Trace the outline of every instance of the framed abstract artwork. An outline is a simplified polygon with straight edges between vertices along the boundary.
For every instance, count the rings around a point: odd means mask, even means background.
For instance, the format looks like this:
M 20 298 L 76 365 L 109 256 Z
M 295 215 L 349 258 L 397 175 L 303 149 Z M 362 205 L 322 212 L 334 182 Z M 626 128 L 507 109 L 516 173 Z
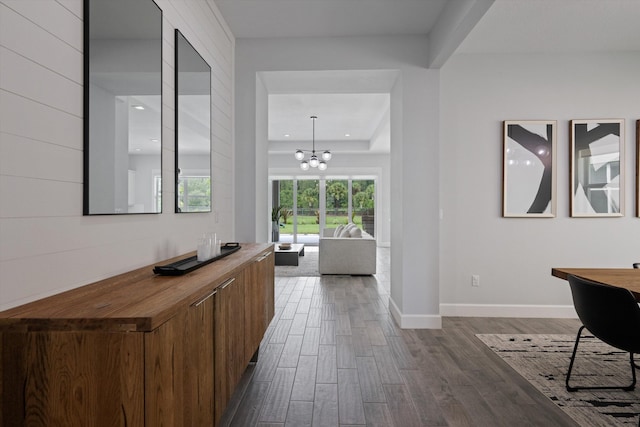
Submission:
M 554 217 L 556 213 L 556 121 L 503 121 L 503 200 L 502 213 L 504 217 Z
M 624 215 L 624 119 L 603 119 L 601 120 L 572 120 L 570 124 L 570 181 L 571 188 L 570 207 L 571 217 L 618 217 Z

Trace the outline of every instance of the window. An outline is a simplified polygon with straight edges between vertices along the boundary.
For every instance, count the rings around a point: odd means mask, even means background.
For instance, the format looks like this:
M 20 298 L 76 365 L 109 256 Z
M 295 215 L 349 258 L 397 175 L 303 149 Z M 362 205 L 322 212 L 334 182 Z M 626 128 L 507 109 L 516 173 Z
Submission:
M 210 212 L 211 190 L 211 181 L 209 176 L 180 176 L 178 183 L 178 207 L 181 212 Z
M 336 177 L 324 179 L 295 177 L 284 177 L 280 179 L 272 177 L 273 184 L 272 205 L 281 207 L 282 217 L 277 229 L 278 233 L 272 233 L 272 241 L 293 242 L 317 245 L 320 233 L 321 227 L 334 228 L 341 224 L 352 222 L 371 235 L 375 236 L 375 204 L 376 182 L 374 177 L 362 177 L 348 178 Z
M 375 215 L 375 181 L 371 179 L 367 180 L 352 180 L 352 196 L 353 222 L 357 224 L 365 231 L 373 236 L 375 235 L 375 225 L 374 221 Z

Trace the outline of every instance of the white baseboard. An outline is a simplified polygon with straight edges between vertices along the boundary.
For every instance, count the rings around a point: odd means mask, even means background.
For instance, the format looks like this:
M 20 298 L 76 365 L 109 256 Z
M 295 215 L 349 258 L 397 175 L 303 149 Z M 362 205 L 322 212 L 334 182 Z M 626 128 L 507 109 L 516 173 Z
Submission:
M 577 313 L 572 305 L 512 305 L 490 304 L 440 304 L 440 315 L 446 317 L 503 317 L 526 318 L 577 318 Z
M 410 315 L 402 314 L 392 298 L 389 298 L 389 308 L 393 317 L 401 329 L 442 329 L 442 319 L 440 315 Z
M 411 315 L 403 314 L 399 309 L 392 298 L 389 298 L 389 309 L 393 317 L 401 329 L 441 329 L 442 325 L 442 317 L 502 317 L 525 318 L 576 318 L 578 317 L 573 305 L 512 305 L 490 304 L 440 304 L 440 315 Z

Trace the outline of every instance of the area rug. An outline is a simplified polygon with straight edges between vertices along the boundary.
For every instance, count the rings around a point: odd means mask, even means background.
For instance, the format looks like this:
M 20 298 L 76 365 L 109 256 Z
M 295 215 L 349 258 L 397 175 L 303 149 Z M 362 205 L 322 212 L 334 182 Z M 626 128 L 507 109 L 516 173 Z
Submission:
M 303 277 L 320 276 L 318 269 L 318 253 L 317 248 L 307 248 L 305 245 L 305 255 L 300 257 L 299 258 L 299 266 L 275 266 L 275 277 Z
M 568 392 L 565 387 L 565 379 L 573 348 L 575 336 L 563 335 L 478 334 L 477 337 L 507 363 L 517 372 L 557 405 L 581 426 L 637 426 L 640 412 L 640 382 L 634 391 L 609 390 L 603 391 L 592 390 Z M 631 374 L 627 354 L 614 348 L 585 333 L 580 343 L 571 379 L 571 385 L 605 385 L 630 384 Z

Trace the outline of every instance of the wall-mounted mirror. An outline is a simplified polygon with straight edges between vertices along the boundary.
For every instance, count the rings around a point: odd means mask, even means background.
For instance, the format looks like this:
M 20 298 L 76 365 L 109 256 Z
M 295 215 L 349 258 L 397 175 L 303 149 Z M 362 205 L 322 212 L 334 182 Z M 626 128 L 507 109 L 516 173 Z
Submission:
M 176 212 L 211 212 L 211 68 L 177 28 L 175 34 L 175 80 L 176 102 L 175 114 L 176 130 L 176 163 L 175 167 L 176 175 Z
M 162 10 L 151 0 L 84 0 L 84 214 L 160 213 L 162 206 L 161 195 L 162 111 Z

